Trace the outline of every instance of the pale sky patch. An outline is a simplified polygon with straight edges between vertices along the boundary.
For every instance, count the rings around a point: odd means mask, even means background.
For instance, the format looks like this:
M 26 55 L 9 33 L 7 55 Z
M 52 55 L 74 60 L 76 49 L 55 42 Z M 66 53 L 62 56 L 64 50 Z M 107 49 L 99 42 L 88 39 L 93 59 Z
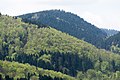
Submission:
M 97 24 L 95 25 L 98 26 L 102 24 L 103 24 L 103 20 L 101 16 L 99 15 L 94 14 L 89 12 L 86 12 L 84 13 L 80 16 L 84 17 L 84 19 L 93 24 Z

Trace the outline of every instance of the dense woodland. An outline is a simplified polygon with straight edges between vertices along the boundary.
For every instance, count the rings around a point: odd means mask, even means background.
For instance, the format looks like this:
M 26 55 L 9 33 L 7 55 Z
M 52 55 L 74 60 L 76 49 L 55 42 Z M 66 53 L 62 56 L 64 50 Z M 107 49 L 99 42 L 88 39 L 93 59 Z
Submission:
M 100 29 L 90 23 L 89 23 L 75 14 L 72 13 L 59 10 L 49 10 L 47 11 L 41 11 L 39 12 L 26 14 L 18 16 L 22 18 L 22 21 L 29 23 L 35 24 L 39 26 L 45 25 L 43 26 L 46 27 L 47 27 L 47 25 L 51 26 L 51 27 L 66 33 L 83 40 L 94 45 L 98 48 L 100 48 L 108 50 L 113 52 L 116 53 L 120 54 L 120 42 L 119 37 L 120 39 L 119 31 L 107 29 Z
M 72 13 L 59 10 L 47 10 L 49 11 L 44 11 L 33 13 L 22 15 L 18 17 L 21 17 L 24 22 L 26 22 L 36 24 L 41 26 L 41 24 L 47 25 L 51 26 L 51 27 L 61 31 L 69 34 L 73 36 L 88 42 L 98 47 L 102 46 L 100 45 L 101 43 L 99 42 L 102 42 L 107 35 L 105 32 L 95 26 L 90 23 L 89 23 L 82 18 L 81 18 L 75 14 Z
M 22 22 L 20 18 L 12 17 L 10 16 L 0 15 L 0 61 L 0 79 L 5 80 L 5 79 L 12 80 L 41 80 L 119 80 L 120 78 L 120 55 L 111 52 L 96 48 L 96 47 L 82 40 L 80 40 L 74 37 L 50 27 L 50 26 L 39 25 L 35 25 L 28 23 L 26 23 Z
M 119 31 L 112 29 L 107 29 L 101 28 L 101 30 L 107 33 L 107 37 L 109 37 L 114 35 L 118 33 L 119 33 Z
M 44 70 L 44 69 L 29 65 L 30 64 L 23 64 L 16 62 L 1 61 L 0 62 L 0 80 L 76 80 L 76 79 L 67 75 L 63 74 L 59 72 L 56 72 L 52 70 Z
M 120 54 L 120 32 L 116 34 L 107 38 L 103 43 L 102 49 L 103 48 L 107 50 L 109 50 L 115 53 Z

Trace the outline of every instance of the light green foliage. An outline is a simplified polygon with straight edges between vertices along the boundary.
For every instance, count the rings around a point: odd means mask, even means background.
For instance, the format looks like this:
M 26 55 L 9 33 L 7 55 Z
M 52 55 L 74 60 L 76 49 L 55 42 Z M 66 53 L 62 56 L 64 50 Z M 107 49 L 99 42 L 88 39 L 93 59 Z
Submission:
M 115 47 L 113 44 L 111 47 L 111 51 L 116 53 L 120 54 L 120 49 L 117 44 Z
M 76 79 L 67 75 L 63 74 L 59 72 L 57 72 L 50 70 L 45 70 L 41 68 L 36 68 L 35 66 L 31 66 L 28 64 L 23 64 L 16 62 L 1 61 L 0 60 L 0 64 L 1 68 L 0 66 L 0 71 L 4 71 L 0 73 L 5 76 L 5 75 L 9 75 L 10 77 L 14 77 L 15 79 L 16 80 L 18 78 L 25 78 L 26 77 L 28 73 L 33 74 L 35 74 L 30 78 L 33 80 L 38 78 L 39 74 L 44 75 L 48 75 L 53 77 L 57 77 L 66 78 L 66 80 L 76 80 Z
M 46 62 L 51 62 L 51 55 L 50 54 L 48 55 L 45 54 L 41 56 L 40 59 L 41 60 L 45 61 Z
M 98 47 L 100 47 L 100 42 L 103 41 L 103 37 L 104 38 L 108 35 L 100 29 L 93 25 L 89 23 L 75 14 L 68 12 L 66 12 L 62 10 L 48 10 L 46 11 L 41 11 L 36 13 L 32 13 L 18 16 L 21 17 L 23 21 L 30 23 L 32 23 L 40 26 L 42 24 L 51 26 L 51 27 L 61 31 L 69 34 L 73 36 L 79 38 L 77 39 L 82 39 L 97 46 Z
M 0 61 L 1 66 L 0 64 L 1 73 L 5 75 L 7 75 L 7 74 L 12 77 L 25 77 L 27 72 L 33 73 L 37 74 L 37 77 L 33 76 L 33 79 L 37 79 L 38 75 L 39 72 L 43 75 L 49 75 L 53 77 L 58 76 L 66 78 L 67 80 L 71 80 L 70 76 L 65 75 L 61 74 L 64 73 L 75 77 L 77 76 L 80 80 L 80 79 L 87 80 L 109 80 L 112 76 L 112 79 L 116 80 L 119 78 L 120 64 L 120 55 L 116 54 L 103 50 L 98 49 L 94 46 L 76 38 L 57 30 L 50 27 L 42 28 L 39 27 L 35 25 L 24 23 L 19 19 L 15 19 L 11 17 L 7 16 L 1 16 L 0 19 L 0 60 L 2 60 L 17 61 L 12 63 L 5 61 L 4 62 Z M 35 69 L 37 68 L 35 67 L 42 67 L 43 69 L 40 68 Z M 44 69 L 48 69 L 50 70 L 44 70 Z M 56 72 L 54 71 L 59 71 L 61 72 Z M 30 66 L 30 65 L 34 65 L 35 66 Z M 20 62 L 20 63 L 16 63 L 16 62 Z M 23 64 L 19 64 L 21 63 L 25 63 Z M 30 63 L 28 64 L 24 64 L 26 63 Z M 77 75 L 77 71 L 78 72 L 78 76 Z

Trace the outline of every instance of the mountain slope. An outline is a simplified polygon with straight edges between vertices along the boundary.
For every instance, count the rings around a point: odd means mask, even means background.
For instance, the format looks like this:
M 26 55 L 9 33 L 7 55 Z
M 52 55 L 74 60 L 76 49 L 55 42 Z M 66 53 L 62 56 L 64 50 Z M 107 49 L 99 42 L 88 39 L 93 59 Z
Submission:
M 23 21 L 30 23 L 36 24 L 40 26 L 42 25 L 40 24 L 48 25 L 56 29 L 69 34 L 80 39 L 82 39 L 97 46 L 99 45 L 99 41 L 102 41 L 103 39 L 104 37 L 105 39 L 106 33 L 101 30 L 95 26 L 83 20 L 83 19 L 76 15 L 69 12 L 62 11 L 58 10 L 47 10 L 49 11 L 44 11 L 33 13 L 22 15 L 18 16 L 21 17 Z
M 103 45 L 103 49 L 104 48 L 108 50 L 110 50 L 116 53 L 119 53 L 120 55 L 120 32 L 116 34 L 107 38 L 104 43 L 106 45 Z
M 50 27 L 44 27 L 40 28 L 36 25 L 28 24 L 23 22 L 22 23 L 20 18 L 16 19 L 12 17 L 2 15 L 4 16 L 0 16 L 0 36 L 0 60 L 14 61 L 25 64 L 25 63 L 29 63 L 31 65 L 45 69 L 57 71 L 75 77 L 77 76 L 78 80 L 82 79 L 83 80 L 87 79 L 90 80 L 97 80 L 95 79 L 102 80 L 117 80 L 119 79 L 120 63 L 120 55 L 114 54 L 113 53 L 98 49 L 94 46 L 88 43 L 78 39 L 74 37 L 57 30 Z M 9 71 L 12 73 L 14 72 Z M 4 69 L 7 70 L 7 69 L 8 68 Z M 5 66 L 8 67 L 10 66 Z
M 114 35 L 118 33 L 119 33 L 119 31 L 111 29 L 102 29 L 104 28 L 100 29 L 107 33 L 108 38 L 109 37 Z

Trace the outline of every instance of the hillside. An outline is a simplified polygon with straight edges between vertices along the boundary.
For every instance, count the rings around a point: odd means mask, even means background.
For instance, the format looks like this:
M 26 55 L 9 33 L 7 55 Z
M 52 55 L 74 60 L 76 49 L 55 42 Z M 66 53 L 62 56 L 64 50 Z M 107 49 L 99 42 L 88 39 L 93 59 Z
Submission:
M 104 48 L 113 52 L 120 54 L 120 33 L 118 33 L 114 35 L 107 38 L 104 42 L 105 45 L 103 45 L 103 49 Z
M 9 61 L 13 62 L 11 61 L 19 62 L 19 63 L 9 63 L 7 64 L 13 67 L 9 71 L 9 66 L 7 66 L 4 62 L 3 66 L 0 65 L 0 69 L 3 70 L 2 74 L 7 75 L 11 77 L 15 77 L 16 76 L 10 75 L 17 71 L 16 70 L 18 68 L 17 66 L 14 72 L 14 70 L 13 66 L 16 65 L 20 66 L 21 65 L 25 64 L 26 67 L 31 70 L 37 74 L 38 74 L 36 70 L 37 70 L 38 67 L 45 69 L 51 70 L 53 71 L 50 75 L 55 72 L 55 74 L 57 75 L 56 77 L 60 75 L 56 72 L 62 72 L 60 73 L 61 75 L 68 74 L 65 76 L 69 75 L 68 78 L 76 78 L 79 80 L 118 80 L 120 75 L 120 55 L 115 54 L 107 51 L 98 49 L 94 46 L 82 40 L 80 40 L 74 37 L 62 32 L 48 26 L 49 27 L 39 27 L 36 25 L 26 23 L 22 22 L 20 18 L 16 19 L 15 17 L 6 16 L 2 15 L 0 17 L 0 56 L 0 60 Z M 5 64 L 6 68 L 5 69 L 1 69 Z M 31 66 L 33 66 L 34 64 L 33 71 Z M 27 62 L 30 65 L 26 65 Z M 67 80 L 72 80 L 70 79 L 64 79 Z M 49 74 L 49 73 L 46 72 L 46 74 Z M 72 76 L 74 77 L 69 77 Z M 62 79 L 57 79 L 60 80 Z
M 75 78 L 68 76 L 59 72 L 57 72 L 50 70 L 45 70 L 41 68 L 36 68 L 35 66 L 31 66 L 28 64 L 23 64 L 16 62 L 1 61 L 0 62 L 0 76 L 1 74 L 0 80 L 1 80 L 1 76 L 3 79 L 5 76 L 6 80 L 16 79 L 14 80 L 20 80 L 18 79 L 23 80 L 31 80 L 29 79 L 34 80 L 76 80 Z
M 106 32 L 108 37 L 112 36 L 118 33 L 119 33 L 119 31 L 111 29 L 102 29 L 104 28 L 100 29 L 105 32 Z
M 99 42 L 104 40 L 102 39 L 104 38 L 108 35 L 105 32 L 95 26 L 90 23 L 89 23 L 83 19 L 76 15 L 72 13 L 58 10 L 47 10 L 49 11 L 44 11 L 33 13 L 22 15 L 18 16 L 21 17 L 23 21 L 30 23 L 36 24 L 40 26 L 42 25 L 40 24 L 47 25 L 51 26 L 51 27 L 61 31 L 69 34 L 73 36 L 88 42 L 94 44 L 92 45 L 96 45 L 98 48 L 100 44 Z

